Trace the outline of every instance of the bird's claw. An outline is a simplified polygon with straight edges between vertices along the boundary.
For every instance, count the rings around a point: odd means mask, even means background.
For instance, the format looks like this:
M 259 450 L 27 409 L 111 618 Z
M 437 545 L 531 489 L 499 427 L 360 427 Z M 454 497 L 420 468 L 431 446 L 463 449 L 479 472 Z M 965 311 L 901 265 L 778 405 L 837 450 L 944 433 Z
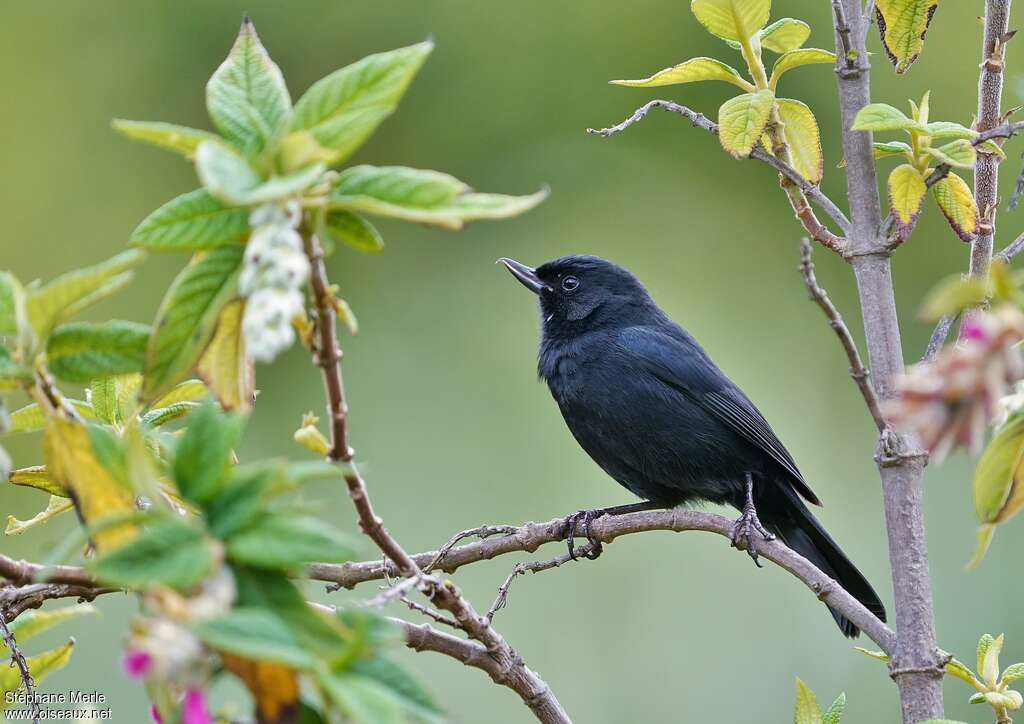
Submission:
M 574 541 L 577 529 L 580 528 L 583 536 L 587 539 L 590 548 L 581 555 L 588 559 L 593 560 L 599 557 L 603 551 L 603 543 L 591 535 L 590 527 L 593 521 L 605 514 L 604 510 L 580 510 L 566 517 L 565 521 L 566 527 L 566 537 L 568 553 L 571 560 L 576 560 L 580 557 L 576 551 Z
M 755 533 L 760 535 L 764 540 L 769 541 L 775 540 L 776 536 L 766 529 L 759 519 L 753 505 L 744 506 L 743 514 L 734 522 L 731 534 L 731 543 L 733 547 L 745 549 L 757 567 L 763 567 L 758 558 L 758 550 Z

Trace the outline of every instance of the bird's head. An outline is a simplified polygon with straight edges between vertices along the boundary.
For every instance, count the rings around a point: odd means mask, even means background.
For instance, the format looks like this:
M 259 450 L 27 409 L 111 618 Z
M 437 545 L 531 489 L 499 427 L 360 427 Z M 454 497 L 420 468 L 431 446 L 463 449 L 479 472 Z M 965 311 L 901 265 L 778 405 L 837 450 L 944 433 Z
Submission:
M 559 330 L 580 332 L 607 326 L 627 325 L 642 322 L 657 310 L 646 290 L 635 276 L 626 270 L 600 257 L 585 255 L 564 256 L 548 261 L 535 269 L 508 258 L 498 260 L 526 287 L 538 295 L 545 331 Z

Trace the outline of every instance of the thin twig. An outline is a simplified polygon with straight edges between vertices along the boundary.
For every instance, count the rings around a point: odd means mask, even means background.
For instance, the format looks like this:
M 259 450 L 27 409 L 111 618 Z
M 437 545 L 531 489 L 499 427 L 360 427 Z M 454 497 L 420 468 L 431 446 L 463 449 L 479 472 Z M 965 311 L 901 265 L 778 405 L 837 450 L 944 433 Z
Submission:
M 813 248 L 809 240 L 805 238 L 801 240 L 801 254 L 800 269 L 811 300 L 820 307 L 829 321 L 829 325 L 837 335 L 850 363 L 849 374 L 855 382 L 879 431 L 883 431 L 887 425 L 881 410 L 877 396 L 869 380 L 869 373 L 862 360 L 853 337 L 842 316 L 831 300 L 826 290 L 818 284 L 812 259 Z
M 516 527 L 507 525 L 486 525 L 462 531 L 456 534 L 443 546 L 439 549 L 436 556 L 423 568 L 424 572 L 430 572 L 436 567 L 452 548 L 465 539 L 471 537 L 478 537 L 482 540 L 497 535 L 508 535 L 516 532 Z
M 1024 234 L 1021 234 L 1012 242 L 997 254 L 995 258 L 1005 263 L 1009 263 L 1012 259 L 1024 249 Z
M 845 67 L 837 70 L 843 78 L 843 73 L 848 73 L 855 70 L 854 59 L 855 52 L 851 40 L 851 29 L 846 19 L 841 0 L 832 0 L 832 8 L 834 16 L 834 25 L 840 39 L 841 47 L 841 58 Z
M 753 149 L 749 157 L 769 165 L 794 184 L 806 198 L 803 204 L 794 204 L 794 209 L 809 234 L 827 248 L 842 254 L 844 246 L 843 239 L 830 232 L 816 217 L 806 202 L 808 198 L 831 217 L 844 233 L 849 229 L 849 220 L 836 204 L 823 193 L 820 188 L 806 179 L 794 168 L 759 146 Z M 653 100 L 638 109 L 628 118 L 616 125 L 601 129 L 588 128 L 586 133 L 607 137 L 623 131 L 644 118 L 651 109 L 658 108 L 681 115 L 689 120 L 694 126 L 714 135 L 718 135 L 718 125 L 702 114 L 682 105 L 666 100 Z
M 406 597 L 402 596 L 399 600 L 412 610 L 420 613 L 437 622 L 450 627 L 458 629 L 459 625 L 458 622 L 431 608 Z
M 575 562 L 596 559 L 590 555 L 596 547 L 591 542 L 575 550 L 575 554 L 564 553 L 549 560 L 517 563 L 501 585 L 496 598 L 486 615 L 488 619 L 492 621 L 496 613 L 507 605 L 508 596 L 511 585 L 517 577 L 530 573 L 537 573 L 557 568 L 569 562 Z
M 941 318 L 936 325 L 930 337 L 925 351 L 920 361 L 923 363 L 931 362 L 945 343 L 953 326 L 960 315 L 956 314 L 954 315 L 947 315 Z
M 3 609 L 0 609 L 0 632 L 10 654 L 11 664 L 18 668 L 26 693 L 34 724 L 39 724 L 42 713 L 40 705 L 35 692 L 34 683 L 26 660 L 18 645 L 14 636 L 6 622 L 6 615 Z

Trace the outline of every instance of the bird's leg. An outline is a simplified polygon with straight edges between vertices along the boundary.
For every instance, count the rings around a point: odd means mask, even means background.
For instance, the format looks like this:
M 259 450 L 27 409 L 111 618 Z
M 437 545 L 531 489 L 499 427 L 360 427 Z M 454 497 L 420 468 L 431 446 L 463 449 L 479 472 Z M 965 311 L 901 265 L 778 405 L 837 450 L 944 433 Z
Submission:
M 751 473 L 747 471 L 745 484 L 746 492 L 745 503 L 740 516 L 734 523 L 731 534 L 732 546 L 739 548 L 740 541 L 744 541 L 744 546 L 757 567 L 762 567 L 758 559 L 758 553 L 754 534 L 756 530 L 765 540 L 770 541 L 775 539 L 775 535 L 768 531 L 758 518 L 753 498 L 753 478 Z
M 593 560 L 600 556 L 603 551 L 603 543 L 591 536 L 590 525 L 597 519 L 605 515 L 621 515 L 636 512 L 665 508 L 667 506 L 651 501 L 645 501 L 637 503 L 620 505 L 603 508 L 578 511 L 566 517 L 566 538 L 569 556 L 575 561 L 578 557 L 575 551 L 574 539 L 577 528 L 581 528 L 583 537 L 587 538 L 590 548 L 584 555 L 588 559 Z

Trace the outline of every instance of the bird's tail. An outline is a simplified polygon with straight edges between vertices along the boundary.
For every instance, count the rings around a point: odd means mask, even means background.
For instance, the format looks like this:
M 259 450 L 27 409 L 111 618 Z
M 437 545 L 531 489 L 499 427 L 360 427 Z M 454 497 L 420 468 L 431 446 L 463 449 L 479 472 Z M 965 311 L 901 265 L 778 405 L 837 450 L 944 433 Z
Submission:
M 840 584 L 849 593 L 882 621 L 886 620 L 885 610 L 878 596 L 866 579 L 842 551 L 788 484 L 784 483 L 775 486 L 782 494 L 758 496 L 755 489 L 755 504 L 759 517 L 765 526 L 780 537 L 786 544 Z M 830 612 L 845 636 L 855 638 L 861 633 L 857 626 L 834 609 L 829 607 Z

